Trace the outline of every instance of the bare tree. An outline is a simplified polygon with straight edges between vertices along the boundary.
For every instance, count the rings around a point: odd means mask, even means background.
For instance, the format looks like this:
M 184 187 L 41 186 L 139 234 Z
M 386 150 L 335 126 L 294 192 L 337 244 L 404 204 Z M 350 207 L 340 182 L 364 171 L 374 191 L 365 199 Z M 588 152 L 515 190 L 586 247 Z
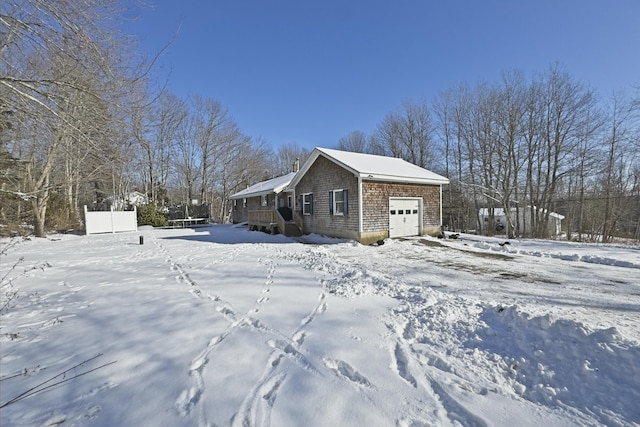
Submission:
M 598 170 L 597 165 L 601 156 L 598 154 L 600 150 L 599 143 L 593 142 L 598 140 L 596 133 L 601 126 L 599 110 L 590 112 L 578 144 L 576 155 L 572 157 L 573 161 L 565 181 L 564 189 L 566 204 L 565 208 L 566 220 L 567 240 L 572 240 L 574 231 L 578 234 L 578 240 L 582 241 L 587 222 L 585 216 L 595 209 L 588 197 L 589 188 Z M 592 229 L 592 235 L 596 231 Z
M 640 154 L 638 138 L 638 127 L 634 128 L 633 118 L 637 113 L 631 101 L 619 93 L 614 93 L 611 99 L 611 107 L 606 127 L 608 131 L 605 135 L 603 157 L 601 178 L 600 182 L 602 198 L 604 202 L 601 232 L 603 242 L 609 242 L 613 238 L 615 230 L 620 226 L 619 222 L 623 217 L 632 201 L 631 194 L 637 184 L 634 167 L 637 168 L 640 161 Z
M 195 127 L 195 122 L 189 118 L 182 125 L 178 133 L 176 143 L 176 155 L 173 162 L 176 184 L 180 190 L 181 195 L 180 200 L 182 204 L 190 205 L 196 196 L 196 184 L 201 173 L 201 154 L 199 145 L 194 137 L 196 132 Z
M 180 130 L 188 117 L 188 108 L 184 101 L 167 91 L 163 91 L 153 103 L 145 103 L 146 97 L 146 90 L 141 90 L 138 95 L 137 103 L 140 107 L 133 109 L 132 122 L 132 135 L 140 149 L 142 169 L 143 173 L 140 177 L 144 191 L 150 198 L 151 202 L 158 206 L 163 205 L 172 168 L 171 164 L 175 152 Z
M 371 142 L 370 151 L 375 154 L 386 155 L 401 158 L 419 166 L 431 169 L 436 168 L 439 157 L 439 149 L 435 144 L 433 137 L 433 128 L 430 111 L 426 102 L 417 103 L 412 101 L 405 101 L 397 112 L 389 113 L 378 127 Z
M 208 197 L 210 186 L 215 178 L 214 174 L 218 168 L 220 162 L 224 162 L 223 158 L 230 152 L 237 150 L 236 144 L 239 144 L 243 136 L 236 124 L 231 118 L 228 113 L 218 101 L 210 98 L 203 98 L 196 95 L 193 100 L 191 117 L 192 123 L 193 138 L 198 145 L 200 152 L 200 203 L 205 204 L 209 202 Z
M 113 53 L 122 51 L 114 45 L 120 40 L 110 19 L 118 13 L 118 1 L 95 3 L 78 0 L 70 0 L 62 2 L 45 2 L 34 0 L 8 0 L 0 3 L 0 33 L 4 34 L 0 42 L 0 85 L 3 108 L 12 112 L 14 126 L 11 138 L 12 151 L 21 153 L 20 159 L 27 161 L 24 183 L 31 202 L 36 236 L 44 236 L 47 206 L 53 191 L 65 193 L 67 200 L 73 201 L 73 191 L 75 160 L 84 156 L 76 148 L 79 143 L 92 148 L 101 148 L 100 141 L 105 139 L 103 122 L 90 120 L 109 110 L 115 83 L 122 84 L 123 61 Z M 53 180 L 53 173 L 59 166 L 59 159 L 67 159 L 61 181 Z
M 243 134 L 233 119 L 219 102 L 213 99 L 194 96 L 191 102 L 185 119 L 177 129 L 177 135 L 173 160 L 173 186 L 180 191 L 180 203 L 193 210 L 192 204 L 197 199 L 200 209 L 207 208 L 209 217 L 217 221 L 227 221 L 229 214 L 228 198 L 239 186 L 252 184 L 270 174 L 272 153 L 261 141 L 255 141 Z
M 561 181 L 570 171 L 571 159 L 579 150 L 581 138 L 590 117 L 590 112 L 594 110 L 595 98 L 593 92 L 573 80 L 569 74 L 554 65 L 543 77 L 540 83 L 540 94 L 539 113 L 540 132 L 535 145 L 529 153 L 529 171 L 534 173 L 528 177 L 527 185 L 531 199 L 530 212 L 534 237 L 547 237 L 549 216 L 553 210 Z
M 474 211 L 469 194 L 471 188 L 471 193 L 475 194 L 475 187 L 466 185 L 472 179 L 469 169 L 469 155 L 467 151 L 468 141 L 472 138 L 469 124 L 473 101 L 473 95 L 471 89 L 466 85 L 459 85 L 450 88 L 443 92 L 434 100 L 433 107 L 437 122 L 434 129 L 439 136 L 444 155 L 444 173 L 451 181 L 447 189 L 448 209 L 451 213 L 450 226 L 457 230 L 466 231 L 472 218 L 478 218 L 478 211 Z
M 337 146 L 337 149 L 345 151 L 355 152 L 360 153 L 368 153 L 370 149 L 369 148 L 369 140 L 367 136 L 364 132 L 356 130 L 351 132 L 347 135 L 341 138 L 340 139 Z
M 520 185 L 521 172 L 526 160 L 526 153 L 522 129 L 525 109 L 526 86 L 521 72 L 513 71 L 503 74 L 503 81 L 498 93 L 496 113 L 496 119 L 498 138 L 497 160 L 501 166 L 498 171 L 497 183 L 501 205 L 506 217 L 508 230 L 510 237 L 520 234 L 519 213 L 521 208 L 520 203 L 521 196 Z
M 218 164 L 216 184 L 213 189 L 213 198 L 212 211 L 217 214 L 216 219 L 221 222 L 228 222 L 230 218 L 231 208 L 228 197 L 247 186 L 263 179 L 265 170 L 269 167 L 272 156 L 271 148 L 262 140 L 253 140 L 243 135 L 238 138 L 230 149 L 221 151 L 221 157 Z
M 275 176 L 282 175 L 292 172 L 295 163 L 302 165 L 307 160 L 311 153 L 308 149 L 302 147 L 295 143 L 291 143 L 287 144 L 284 144 L 280 146 L 275 154 L 275 170 L 272 171 L 271 176 L 264 176 L 263 179 L 270 178 Z

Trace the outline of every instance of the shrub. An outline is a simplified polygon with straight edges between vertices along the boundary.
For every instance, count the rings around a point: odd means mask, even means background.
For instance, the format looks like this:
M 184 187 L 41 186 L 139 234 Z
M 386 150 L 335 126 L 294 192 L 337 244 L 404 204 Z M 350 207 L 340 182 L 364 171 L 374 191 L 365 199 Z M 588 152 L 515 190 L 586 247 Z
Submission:
M 45 222 L 45 229 L 61 232 L 78 229 L 80 227 L 80 223 L 77 211 L 70 207 L 67 199 L 62 195 L 56 192 L 52 192 L 48 201 Z
M 137 221 L 139 226 L 146 225 L 150 225 L 154 227 L 162 227 L 167 226 L 167 222 L 166 218 L 163 213 L 159 208 L 152 204 L 148 204 L 137 207 Z

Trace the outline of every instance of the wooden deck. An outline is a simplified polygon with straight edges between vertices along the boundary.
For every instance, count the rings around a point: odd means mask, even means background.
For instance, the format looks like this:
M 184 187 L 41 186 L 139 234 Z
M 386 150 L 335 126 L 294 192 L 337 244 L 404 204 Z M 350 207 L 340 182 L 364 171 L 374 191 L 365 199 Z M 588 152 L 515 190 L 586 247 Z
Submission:
M 272 234 L 282 233 L 288 236 L 300 236 L 302 233 L 298 225 L 292 221 L 285 221 L 277 211 L 273 210 L 253 210 L 248 212 L 248 225 L 250 230 L 268 231 Z

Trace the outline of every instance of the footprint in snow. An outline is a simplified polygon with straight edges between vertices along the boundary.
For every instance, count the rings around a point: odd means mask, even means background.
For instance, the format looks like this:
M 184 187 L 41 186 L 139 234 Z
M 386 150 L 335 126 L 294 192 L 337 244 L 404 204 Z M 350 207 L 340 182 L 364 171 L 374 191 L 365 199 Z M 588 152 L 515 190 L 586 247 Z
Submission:
M 316 315 L 321 314 L 325 312 L 327 308 L 327 304 L 325 302 L 321 302 L 309 315 L 302 319 L 300 323 L 301 327 L 303 327 L 307 325 L 313 321 Z M 325 297 L 324 293 L 320 295 L 319 300 L 323 301 Z
M 306 337 L 306 333 L 304 331 L 300 331 L 296 333 L 295 333 L 293 337 L 292 336 L 293 341 L 299 345 L 301 345 L 303 344 Z
M 333 371 L 337 376 L 353 383 L 358 386 L 361 386 L 369 388 L 374 388 L 373 386 L 367 378 L 356 370 L 349 364 L 345 361 L 328 358 L 323 358 L 323 361 L 326 367 Z
M 419 387 L 418 386 L 417 382 L 409 370 L 409 359 L 405 351 L 399 343 L 397 343 L 394 350 L 394 357 L 396 362 L 396 366 L 398 374 L 406 381 L 415 388 Z
M 220 314 L 229 319 L 235 321 L 236 319 L 235 313 L 232 309 L 227 306 L 223 306 L 221 307 L 217 307 L 216 309 Z
M 319 373 L 318 369 L 299 351 L 290 343 L 282 340 L 270 340 L 266 343 L 271 347 L 281 351 L 291 360 L 295 362 L 300 366 L 314 373 Z

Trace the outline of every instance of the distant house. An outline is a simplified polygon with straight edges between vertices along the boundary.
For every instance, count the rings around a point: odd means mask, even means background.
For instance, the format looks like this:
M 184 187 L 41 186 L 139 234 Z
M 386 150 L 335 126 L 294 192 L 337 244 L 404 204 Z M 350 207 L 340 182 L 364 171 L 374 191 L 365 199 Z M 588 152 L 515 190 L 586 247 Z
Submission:
M 127 194 L 125 198 L 122 197 L 110 196 L 104 199 L 99 209 L 105 210 L 109 210 L 112 206 L 114 210 L 125 210 L 129 206 L 140 206 L 145 205 L 149 203 L 149 198 L 144 194 L 137 191 L 132 192 Z
M 149 203 L 149 199 L 147 195 L 144 194 L 137 191 L 135 191 L 128 194 L 128 201 L 130 205 L 138 206 L 145 205 Z
M 518 216 L 519 232 L 523 235 L 532 235 L 532 220 L 531 215 L 532 211 L 531 206 L 527 206 L 518 210 L 511 208 L 511 217 L 514 224 L 509 224 L 503 208 L 493 208 L 493 219 L 495 231 L 509 233 L 510 227 L 515 227 L 516 221 L 516 212 L 519 212 Z M 562 221 L 565 217 L 563 215 L 550 211 L 547 231 L 550 236 L 556 236 L 562 233 Z M 491 213 L 489 208 L 482 208 L 479 212 L 479 218 L 483 225 L 483 230 L 486 230 L 489 225 L 491 218 Z M 543 216 L 546 211 L 539 209 L 539 213 Z
M 352 238 L 366 245 L 386 238 L 440 233 L 442 221 L 441 186 L 449 182 L 447 178 L 397 158 L 342 151 L 322 148 L 316 148 L 298 172 L 257 184 L 230 197 L 235 201 L 233 222 L 247 221 L 251 228 L 265 228 L 286 234 L 303 233 L 315 233 L 333 237 Z M 246 212 L 236 209 L 241 199 Z M 288 213 L 292 214 L 290 221 L 283 216 Z

